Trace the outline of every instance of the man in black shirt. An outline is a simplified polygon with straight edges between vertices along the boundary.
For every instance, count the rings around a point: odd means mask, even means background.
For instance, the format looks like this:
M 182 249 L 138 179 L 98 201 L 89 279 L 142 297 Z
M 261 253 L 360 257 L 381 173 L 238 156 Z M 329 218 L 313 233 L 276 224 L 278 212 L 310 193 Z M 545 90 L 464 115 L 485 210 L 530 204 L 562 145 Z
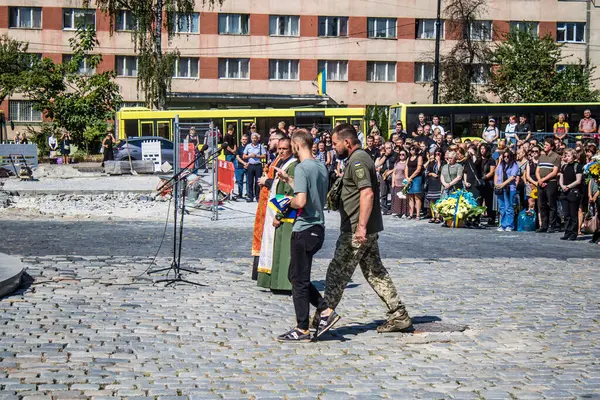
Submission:
M 367 152 L 374 162 L 380 157 L 380 150 L 375 145 L 373 136 L 369 135 L 366 140 L 367 146 L 365 149 L 366 153 Z
M 424 142 L 427 146 L 428 148 L 432 141 L 432 139 L 431 138 L 425 135 L 425 131 L 424 127 L 418 127 L 417 130 L 417 134 L 415 138 L 414 136 L 414 143 L 418 145 L 419 143 Z
M 418 121 L 415 125 L 412 134 L 413 137 L 417 137 L 419 135 L 418 133 L 418 129 L 420 128 L 424 130 L 424 128 L 426 124 L 425 117 L 423 113 L 420 113 L 418 117 Z
M 521 115 L 520 118 L 519 124 L 517 125 L 515 130 L 517 134 L 517 140 L 520 141 L 527 141 L 530 139 L 531 135 L 531 129 L 530 125 L 527 121 L 527 119 L 525 115 Z M 525 135 L 526 133 L 526 137 L 522 137 Z
M 226 161 L 232 162 L 235 160 L 237 147 L 235 138 L 233 134 L 234 130 L 232 125 L 228 125 L 227 132 L 223 139 L 223 143 L 227 145 L 224 147 L 224 151 L 226 159 Z
M 380 194 L 380 206 L 383 214 L 386 215 L 390 214 L 390 208 L 388 205 L 388 194 L 392 194 L 392 173 L 399 154 L 394 151 L 394 145 L 391 141 L 384 144 L 384 153 L 375 163 L 376 168 L 379 168 Z
M 248 135 L 243 135 L 242 137 L 240 146 L 237 147 L 235 161 L 234 163 L 235 167 L 235 179 L 237 183 L 238 189 L 238 198 L 244 198 L 243 191 L 245 181 L 247 181 L 247 170 L 248 164 L 243 158 L 244 150 L 249 141 Z M 248 193 L 247 185 L 246 187 L 246 193 Z

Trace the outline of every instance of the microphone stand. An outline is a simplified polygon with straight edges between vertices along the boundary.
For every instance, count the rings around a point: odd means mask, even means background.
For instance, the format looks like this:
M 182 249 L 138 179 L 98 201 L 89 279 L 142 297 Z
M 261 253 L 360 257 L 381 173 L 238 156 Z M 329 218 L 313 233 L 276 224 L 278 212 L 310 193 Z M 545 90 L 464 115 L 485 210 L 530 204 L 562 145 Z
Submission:
M 178 283 L 185 283 L 198 286 L 207 286 L 203 284 L 186 280 L 182 278 L 181 271 L 189 272 L 198 275 L 198 271 L 193 270 L 181 267 L 181 260 L 183 232 L 183 226 L 185 211 L 185 201 L 187 185 L 187 176 L 191 173 L 201 168 L 201 166 L 191 171 L 187 170 L 201 157 L 202 153 L 200 151 L 191 162 L 157 189 L 158 193 L 173 181 L 174 205 L 174 219 L 173 258 L 170 267 L 163 268 L 147 271 L 148 275 L 165 271 L 174 271 L 174 277 L 169 279 L 167 274 L 167 278 L 156 281 L 156 283 L 160 283 L 165 282 L 165 286 L 174 285 Z M 182 208 L 178 232 L 178 204 L 179 184 L 181 183 L 185 186 L 182 195 Z M 204 160 L 204 166 L 209 161 L 218 158 L 218 154 L 222 151 L 223 147 L 221 147 Z

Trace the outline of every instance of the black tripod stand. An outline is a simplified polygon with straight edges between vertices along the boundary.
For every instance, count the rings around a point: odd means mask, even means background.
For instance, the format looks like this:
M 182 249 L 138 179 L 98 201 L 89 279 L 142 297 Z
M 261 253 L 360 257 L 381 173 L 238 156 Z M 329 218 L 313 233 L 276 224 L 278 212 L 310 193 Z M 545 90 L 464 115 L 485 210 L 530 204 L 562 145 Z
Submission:
M 198 153 L 192 161 L 180 171 L 163 184 L 157 191 L 160 192 L 168 185 L 173 182 L 174 210 L 174 219 L 173 230 L 174 234 L 173 243 L 173 259 L 169 267 L 148 271 L 148 274 L 152 274 L 167 271 L 173 271 L 175 277 L 169 278 L 161 279 L 155 282 L 157 283 L 166 282 L 165 286 L 174 285 L 178 283 L 185 283 L 198 286 L 207 286 L 203 284 L 183 279 L 181 271 L 189 272 L 198 275 L 197 271 L 181 267 L 181 260 L 183 233 L 183 226 L 185 211 L 185 201 L 187 189 L 187 176 L 191 173 L 188 169 L 198 161 L 203 153 Z M 179 184 L 183 184 L 180 222 L 178 227 L 178 212 L 179 206 L 178 202 L 179 196 Z M 204 165 L 218 156 L 221 150 L 220 148 L 204 160 Z M 196 171 L 203 166 L 200 166 L 192 171 Z

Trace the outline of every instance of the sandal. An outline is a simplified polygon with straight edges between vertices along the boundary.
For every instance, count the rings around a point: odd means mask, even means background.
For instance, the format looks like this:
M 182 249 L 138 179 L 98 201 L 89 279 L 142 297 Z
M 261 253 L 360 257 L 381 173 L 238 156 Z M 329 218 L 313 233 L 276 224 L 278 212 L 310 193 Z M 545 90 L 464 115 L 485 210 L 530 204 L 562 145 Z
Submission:
M 434 219 L 431 219 L 427 222 L 431 224 L 433 223 L 435 223 L 438 222 Z

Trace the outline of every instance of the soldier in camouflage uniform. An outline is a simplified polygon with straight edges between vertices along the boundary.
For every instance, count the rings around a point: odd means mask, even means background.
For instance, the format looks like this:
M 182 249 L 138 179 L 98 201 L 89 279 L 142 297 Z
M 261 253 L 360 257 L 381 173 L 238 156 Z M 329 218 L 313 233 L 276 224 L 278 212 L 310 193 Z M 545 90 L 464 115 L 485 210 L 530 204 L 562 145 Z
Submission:
M 364 277 L 387 307 L 388 320 L 376 330 L 381 333 L 405 331 L 411 329 L 412 321 L 398 296 L 395 286 L 381 260 L 378 244 L 378 232 L 384 230 L 379 203 L 375 194 L 379 193 L 375 168 L 372 158 L 361 148 L 355 129 L 351 125 L 343 124 L 333 130 L 333 144 L 340 158 L 347 158 L 339 207 L 341 218 L 341 233 L 337 242 L 334 256 L 327 270 L 324 299 L 329 308 L 320 314 L 316 319 L 327 317 L 337 306 L 341 300 L 345 287 L 349 282 L 357 266 L 360 265 Z M 369 200 L 370 205 L 361 210 L 360 200 Z

